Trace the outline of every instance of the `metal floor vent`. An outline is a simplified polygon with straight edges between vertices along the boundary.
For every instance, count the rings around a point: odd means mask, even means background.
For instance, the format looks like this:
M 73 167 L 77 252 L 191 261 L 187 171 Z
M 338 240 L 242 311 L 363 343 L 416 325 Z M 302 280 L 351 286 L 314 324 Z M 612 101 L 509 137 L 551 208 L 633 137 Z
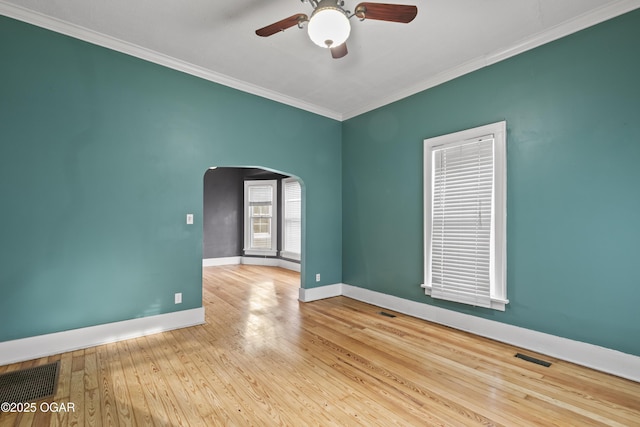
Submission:
M 514 356 L 521 359 L 527 361 L 538 364 L 539 365 L 547 367 L 551 366 L 551 363 L 546 361 L 542 360 L 529 356 L 519 353 L 518 353 Z
M 379 314 L 384 316 L 392 318 L 396 317 L 396 315 L 382 311 L 380 312 L 379 313 Z
M 36 367 L 19 370 L 0 375 L 0 402 L 28 402 L 47 398 L 53 396 L 57 387 L 59 368 L 59 361 L 53 363 Z

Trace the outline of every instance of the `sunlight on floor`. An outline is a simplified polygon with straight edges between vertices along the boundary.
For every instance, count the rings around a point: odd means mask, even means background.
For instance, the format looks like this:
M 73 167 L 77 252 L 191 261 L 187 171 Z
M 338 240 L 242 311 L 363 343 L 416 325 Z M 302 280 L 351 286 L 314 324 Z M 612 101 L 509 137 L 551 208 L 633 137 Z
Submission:
M 245 350 L 255 351 L 273 347 L 276 343 L 281 321 L 279 318 L 280 309 L 276 293 L 275 285 L 273 281 L 265 281 L 252 286 L 249 298 L 249 308 L 245 326 Z

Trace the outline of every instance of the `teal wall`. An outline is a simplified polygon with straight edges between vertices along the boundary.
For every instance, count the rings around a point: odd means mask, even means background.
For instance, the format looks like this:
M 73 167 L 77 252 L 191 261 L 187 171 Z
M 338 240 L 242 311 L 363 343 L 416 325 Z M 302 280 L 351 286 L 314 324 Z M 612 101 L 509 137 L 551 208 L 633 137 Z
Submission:
M 342 257 L 341 200 L 341 123 L 0 16 L 0 341 L 15 339 L 201 306 L 203 176 L 209 166 L 259 166 L 299 176 L 304 182 L 306 210 L 303 282 L 307 287 L 341 282 Z M 185 213 L 195 213 L 196 225 L 186 226 Z M 173 305 L 173 293 L 183 292 L 183 305 Z M 315 283 L 315 273 L 322 274 L 322 282 Z
M 3 17 L 0 28 L 0 341 L 198 307 L 202 304 L 201 284 L 203 176 L 208 166 L 258 166 L 298 176 L 304 181 L 306 226 L 302 280 L 305 287 L 342 282 L 420 302 L 640 355 L 640 272 L 637 268 L 640 237 L 640 54 L 640 10 L 625 15 L 347 121 L 338 122 Z M 432 300 L 420 288 L 423 278 L 422 139 L 505 119 L 508 125 L 508 304 L 505 313 Z M 185 213 L 196 213 L 196 225 L 185 226 Z M 183 305 L 173 305 L 173 293 L 183 292 Z
M 343 282 L 392 295 L 514 325 L 640 355 L 640 123 L 640 9 L 345 122 L 343 128 Z M 423 139 L 505 119 L 508 125 L 508 297 L 511 302 L 502 312 L 431 300 L 419 286 L 423 281 Z

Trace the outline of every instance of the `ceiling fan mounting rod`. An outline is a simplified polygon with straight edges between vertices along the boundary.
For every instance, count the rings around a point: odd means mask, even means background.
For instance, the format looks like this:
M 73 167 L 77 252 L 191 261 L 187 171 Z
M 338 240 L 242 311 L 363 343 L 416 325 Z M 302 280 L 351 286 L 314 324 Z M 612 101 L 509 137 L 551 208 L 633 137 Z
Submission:
M 344 10 L 343 7 L 345 2 L 342 0 L 301 0 L 302 3 L 307 2 L 311 5 L 314 10 L 318 8 L 322 3 L 330 3 L 333 5 L 330 5 Z M 349 14 L 349 11 L 345 11 L 348 12 Z
M 312 7 L 315 10 L 317 8 L 318 4 L 318 0 L 301 0 L 302 3 L 308 2 Z

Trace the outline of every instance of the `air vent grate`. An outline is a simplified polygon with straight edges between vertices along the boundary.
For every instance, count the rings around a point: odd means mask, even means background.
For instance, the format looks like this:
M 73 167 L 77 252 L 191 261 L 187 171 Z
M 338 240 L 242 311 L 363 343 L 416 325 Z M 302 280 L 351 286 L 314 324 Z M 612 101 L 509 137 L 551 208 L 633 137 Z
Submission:
M 59 362 L 49 364 L 15 371 L 0 375 L 0 402 L 19 402 L 23 403 L 42 399 L 50 397 L 54 395 L 56 390 L 59 368 Z
M 542 360 L 529 356 L 519 353 L 518 353 L 514 356 L 516 357 L 526 361 L 530 362 L 543 366 L 547 367 L 551 366 L 551 363 L 546 361 Z

